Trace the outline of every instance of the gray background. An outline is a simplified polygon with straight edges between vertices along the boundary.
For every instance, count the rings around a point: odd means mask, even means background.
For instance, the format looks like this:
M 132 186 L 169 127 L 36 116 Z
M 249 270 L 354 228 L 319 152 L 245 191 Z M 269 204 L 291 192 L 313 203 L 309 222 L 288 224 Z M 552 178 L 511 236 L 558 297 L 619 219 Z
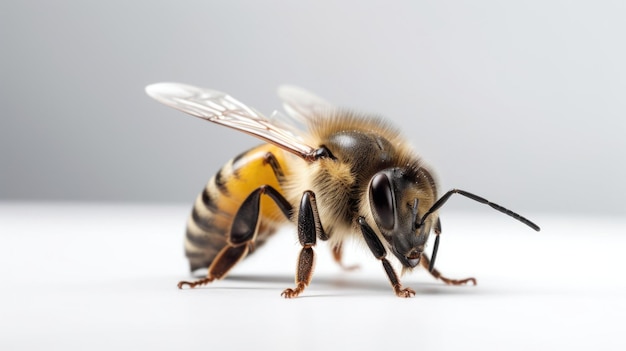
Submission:
M 462 187 L 523 212 L 600 213 L 624 214 L 625 177 L 626 87 L 626 4 L 621 1 L 470 1 L 402 2 L 172 1 L 18 1 L 0 3 L 0 200 L 54 200 L 164 202 L 190 202 L 212 174 L 231 157 L 258 142 L 250 137 L 195 119 L 156 103 L 144 95 L 144 85 L 160 81 L 178 81 L 223 90 L 267 114 L 280 106 L 274 90 L 281 83 L 298 84 L 342 106 L 383 114 L 397 123 L 428 162 L 436 168 L 443 188 Z M 479 206 L 458 198 L 450 207 L 475 209 Z

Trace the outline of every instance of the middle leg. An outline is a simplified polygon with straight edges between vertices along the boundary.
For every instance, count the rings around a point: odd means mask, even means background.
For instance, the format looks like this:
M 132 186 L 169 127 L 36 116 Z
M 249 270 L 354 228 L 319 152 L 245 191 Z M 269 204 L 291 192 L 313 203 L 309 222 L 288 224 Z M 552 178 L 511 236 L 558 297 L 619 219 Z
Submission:
M 350 271 L 355 270 L 359 268 L 359 265 L 355 264 L 353 265 L 349 265 L 349 266 L 344 263 L 343 262 L 343 245 L 340 243 L 332 247 L 332 251 L 333 257 L 335 261 L 342 269 L 346 271 Z
M 314 193 L 311 191 L 305 191 L 302 197 L 298 213 L 297 225 L 298 237 L 302 248 L 299 255 L 296 275 L 295 278 L 296 287 L 294 289 L 288 288 L 283 291 L 281 295 L 287 298 L 294 298 L 304 291 L 311 281 L 315 258 L 313 247 L 316 243 L 316 239 L 318 236 L 322 238 L 326 237 L 320 221 Z

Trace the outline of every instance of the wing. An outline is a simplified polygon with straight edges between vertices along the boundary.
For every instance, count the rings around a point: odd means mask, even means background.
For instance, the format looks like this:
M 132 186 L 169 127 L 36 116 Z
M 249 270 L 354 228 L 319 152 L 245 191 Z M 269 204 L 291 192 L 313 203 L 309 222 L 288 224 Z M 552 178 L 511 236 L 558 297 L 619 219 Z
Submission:
M 295 86 L 287 85 L 283 85 L 278 88 L 278 96 L 283 102 L 283 106 L 286 112 L 293 118 L 305 123 L 310 123 L 327 115 L 325 112 L 335 109 L 333 105 L 322 98 L 304 89 Z
M 221 92 L 178 83 L 158 83 L 146 86 L 146 92 L 149 96 L 166 105 L 194 116 L 247 133 L 275 145 L 304 159 L 310 160 L 315 148 L 305 144 L 300 137 L 301 133 L 285 118 L 278 120 L 274 114 L 272 119 L 267 118 L 257 111 L 247 106 L 230 96 Z

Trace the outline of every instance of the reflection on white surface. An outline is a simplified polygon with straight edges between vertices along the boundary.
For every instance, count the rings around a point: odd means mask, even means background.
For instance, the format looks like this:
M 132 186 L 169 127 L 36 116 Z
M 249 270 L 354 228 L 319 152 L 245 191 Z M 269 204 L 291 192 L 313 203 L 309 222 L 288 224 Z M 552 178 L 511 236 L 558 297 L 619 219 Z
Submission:
M 317 245 L 318 260 L 312 283 L 298 300 L 281 299 L 280 291 L 292 285 L 298 246 L 295 234 L 287 229 L 234 269 L 229 278 L 195 290 L 177 290 L 177 281 L 190 278 L 182 251 L 182 235 L 189 206 L 155 206 L 0 203 L 0 349 L 181 349 L 189 347 L 218 350 L 235 349 L 411 349 L 561 349 L 566 347 L 602 349 L 624 349 L 626 342 L 621 337 L 626 309 L 626 285 L 623 278 L 626 221 L 616 218 L 575 219 L 566 217 L 528 216 L 543 227 L 539 234 L 508 218 L 488 211 L 475 214 L 442 213 L 444 232 L 437 262 L 439 270 L 454 278 L 476 276 L 478 286 L 451 287 L 435 280 L 422 270 L 403 276 L 402 283 L 415 289 L 418 295 L 410 300 L 395 297 L 380 264 L 360 244 L 346 246 L 345 262 L 360 264 L 360 270 L 345 273 L 332 260 L 328 247 L 322 242 Z

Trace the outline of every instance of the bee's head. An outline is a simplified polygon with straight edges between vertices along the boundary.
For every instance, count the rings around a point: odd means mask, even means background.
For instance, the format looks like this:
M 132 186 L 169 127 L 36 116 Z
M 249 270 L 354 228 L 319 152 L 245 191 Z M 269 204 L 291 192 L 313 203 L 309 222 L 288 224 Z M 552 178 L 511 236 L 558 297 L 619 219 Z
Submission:
M 435 192 L 434 185 L 431 181 L 420 181 L 416 173 L 402 168 L 389 168 L 375 174 L 369 184 L 369 202 L 373 218 L 380 232 L 391 247 L 392 252 L 406 268 L 413 268 L 419 264 L 428 239 L 435 216 L 431 217 L 421 224 L 419 214 L 428 210 L 434 201 Z

